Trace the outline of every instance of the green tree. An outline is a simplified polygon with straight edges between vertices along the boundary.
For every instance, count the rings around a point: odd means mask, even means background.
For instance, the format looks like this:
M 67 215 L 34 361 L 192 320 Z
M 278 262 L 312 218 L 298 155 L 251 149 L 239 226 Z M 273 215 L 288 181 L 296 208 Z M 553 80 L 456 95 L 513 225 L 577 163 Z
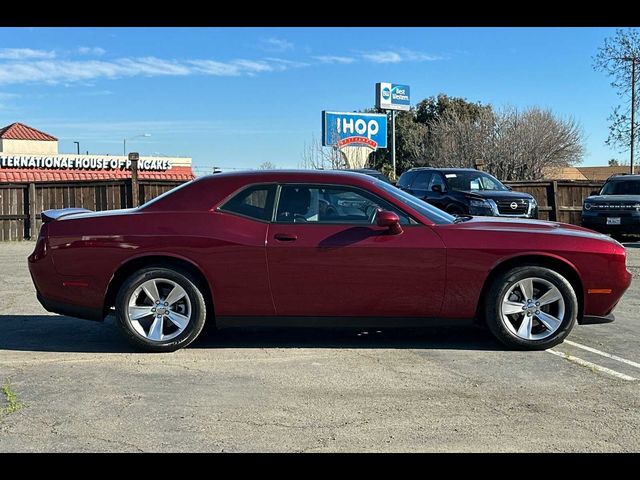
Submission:
M 432 125 L 437 122 L 446 114 L 455 116 L 464 121 L 475 121 L 485 112 L 490 112 L 492 109 L 490 105 L 484 105 L 479 102 L 473 103 L 461 97 L 450 97 L 442 93 L 435 96 L 429 97 L 419 102 L 416 106 L 416 114 L 415 118 L 417 122 L 427 125 Z
M 429 97 L 421 101 L 410 111 L 404 111 L 396 113 L 396 167 L 398 176 L 405 171 L 413 167 L 433 164 L 435 152 L 433 134 L 434 128 L 443 117 L 455 117 L 465 121 L 476 122 L 484 115 L 491 113 L 492 109 L 490 105 L 484 105 L 479 102 L 473 103 L 461 97 L 450 97 L 442 93 L 435 96 Z M 389 149 L 381 149 L 372 154 L 369 162 L 371 167 L 379 170 L 391 169 L 391 154 Z M 388 146 L 391 145 L 391 132 L 389 128 Z M 374 109 L 368 109 L 367 112 L 379 112 Z

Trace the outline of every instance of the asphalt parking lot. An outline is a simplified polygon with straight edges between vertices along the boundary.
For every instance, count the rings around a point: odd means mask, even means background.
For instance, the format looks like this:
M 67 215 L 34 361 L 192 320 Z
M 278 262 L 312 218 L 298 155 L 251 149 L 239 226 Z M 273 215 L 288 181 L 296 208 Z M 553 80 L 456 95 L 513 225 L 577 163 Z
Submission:
M 473 328 L 348 331 L 304 330 L 246 330 L 209 332 L 185 350 L 170 354 L 143 354 L 134 352 L 117 331 L 112 318 L 101 324 L 48 314 L 37 302 L 25 262 L 34 245 L 30 243 L 0 243 L 0 383 L 6 385 L 0 397 L 0 451 L 196 451 L 227 452 L 250 451 L 306 452 L 337 451 L 446 451 L 591 452 L 640 450 L 640 247 L 628 244 L 628 263 L 635 279 L 617 309 L 614 324 L 575 327 L 568 341 L 547 352 L 508 352 L 487 332 Z

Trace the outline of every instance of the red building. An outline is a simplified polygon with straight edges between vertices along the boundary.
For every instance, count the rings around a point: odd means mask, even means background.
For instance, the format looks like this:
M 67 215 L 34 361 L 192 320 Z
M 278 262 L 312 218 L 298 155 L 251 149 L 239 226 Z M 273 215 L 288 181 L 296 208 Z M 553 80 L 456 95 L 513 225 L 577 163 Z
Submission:
M 0 183 L 56 182 L 110 180 L 130 178 L 131 174 L 129 160 L 124 156 L 62 154 L 58 153 L 58 139 L 49 134 L 20 123 L 14 123 L 0 129 Z M 139 157 L 139 180 L 187 181 L 194 178 L 190 157 L 150 157 Z

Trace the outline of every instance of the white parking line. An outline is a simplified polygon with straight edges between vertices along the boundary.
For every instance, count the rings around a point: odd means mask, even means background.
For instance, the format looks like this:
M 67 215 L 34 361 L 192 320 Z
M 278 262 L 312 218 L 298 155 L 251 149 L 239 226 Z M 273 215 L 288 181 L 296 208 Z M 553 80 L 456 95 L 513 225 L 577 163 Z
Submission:
M 584 345 L 580 344 L 582 343 L 573 342 L 570 340 L 565 340 L 564 343 L 587 351 L 605 357 L 624 363 L 633 367 L 640 368 L 640 363 L 634 362 L 610 353 L 604 352 L 595 348 Z
M 608 374 L 623 380 L 629 381 L 633 381 L 637 380 L 636 378 L 616 371 L 596 364 L 568 354 L 555 350 L 549 349 L 545 351 L 547 352 L 560 357 L 577 364 L 583 366 Z
M 634 367 L 640 369 L 640 363 L 634 362 L 612 354 L 598 350 L 597 349 L 568 340 L 564 340 L 563 342 L 573 346 L 590 352 L 596 354 L 621 362 Z

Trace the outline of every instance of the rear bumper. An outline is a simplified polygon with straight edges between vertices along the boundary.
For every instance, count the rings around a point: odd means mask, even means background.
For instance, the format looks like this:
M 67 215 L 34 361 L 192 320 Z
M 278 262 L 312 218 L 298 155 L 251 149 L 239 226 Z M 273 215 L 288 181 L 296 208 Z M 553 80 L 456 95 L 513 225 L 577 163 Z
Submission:
M 582 317 L 583 318 L 577 321 L 581 325 L 589 325 L 596 324 L 611 323 L 616 319 L 612 312 L 611 314 L 604 316 L 586 315 Z
M 104 318 L 103 313 L 101 309 L 95 309 L 83 306 L 73 305 L 45 298 L 38 292 L 37 295 L 38 300 L 47 311 L 58 314 L 83 319 L 95 321 L 102 321 Z

